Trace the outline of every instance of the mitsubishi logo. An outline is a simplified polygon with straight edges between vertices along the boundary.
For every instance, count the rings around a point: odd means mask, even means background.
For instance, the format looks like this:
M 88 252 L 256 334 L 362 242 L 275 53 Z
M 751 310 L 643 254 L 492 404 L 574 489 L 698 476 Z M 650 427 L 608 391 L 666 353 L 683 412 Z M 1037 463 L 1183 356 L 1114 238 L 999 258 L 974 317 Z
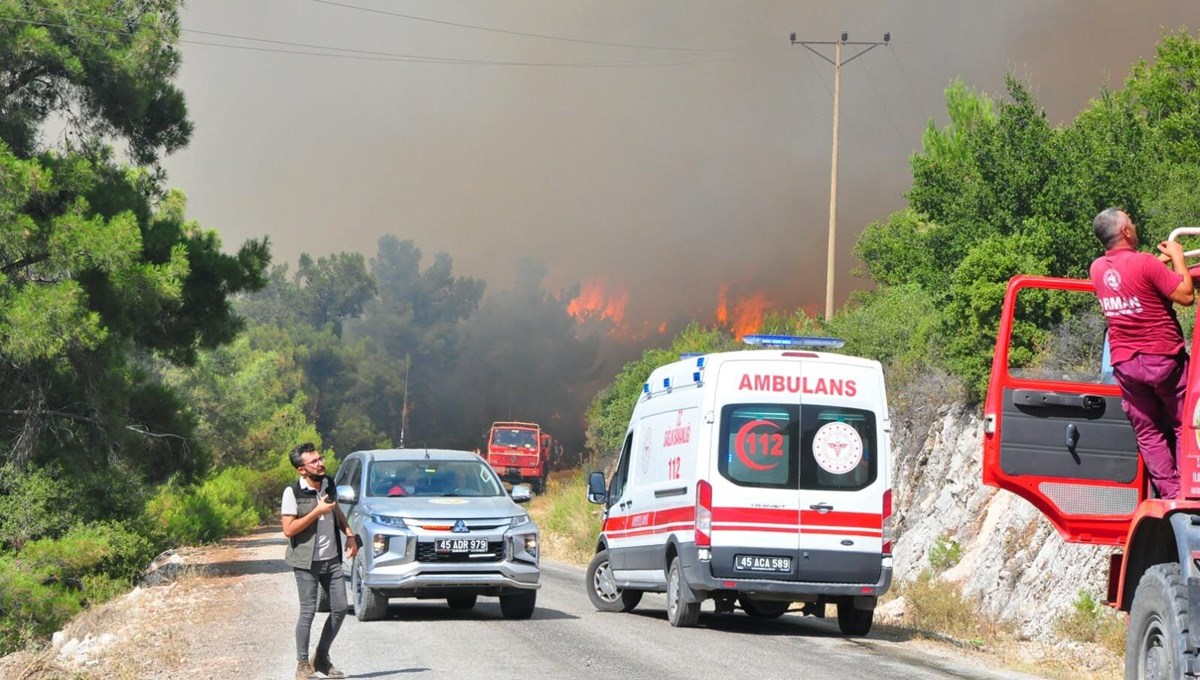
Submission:
M 452 530 L 453 533 L 469 533 L 470 530 L 467 526 L 464 521 L 460 519 L 453 525 Z

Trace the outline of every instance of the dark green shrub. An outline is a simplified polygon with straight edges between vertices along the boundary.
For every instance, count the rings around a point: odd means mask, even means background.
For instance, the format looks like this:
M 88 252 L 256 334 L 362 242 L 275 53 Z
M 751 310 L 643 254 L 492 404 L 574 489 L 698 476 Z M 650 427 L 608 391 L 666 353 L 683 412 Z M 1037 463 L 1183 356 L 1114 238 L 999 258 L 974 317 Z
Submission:
M 130 585 L 155 555 L 155 546 L 152 541 L 115 522 L 96 522 L 75 525 L 59 538 L 47 538 L 29 542 L 17 555 L 18 561 L 33 572 L 41 575 L 46 583 L 59 583 L 72 588 L 81 588 L 86 576 L 99 575 Z
M 78 594 L 44 583 L 42 576 L 32 571 L 9 556 L 0 556 L 0 655 L 6 654 L 37 638 L 49 636 L 82 608 Z
M 251 489 L 263 473 L 244 468 L 228 468 L 197 487 L 183 487 L 173 482 L 163 485 L 147 506 L 147 514 L 153 524 L 174 544 L 202 543 L 213 542 L 230 535 L 248 532 L 259 524 L 261 517 Z

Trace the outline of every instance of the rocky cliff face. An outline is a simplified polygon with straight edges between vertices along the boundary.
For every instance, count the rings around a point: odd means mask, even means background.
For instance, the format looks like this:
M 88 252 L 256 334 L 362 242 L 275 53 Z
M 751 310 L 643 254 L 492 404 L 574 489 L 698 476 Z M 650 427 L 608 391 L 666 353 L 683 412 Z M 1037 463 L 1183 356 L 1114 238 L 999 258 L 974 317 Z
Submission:
M 981 485 L 981 449 L 983 422 L 975 409 L 944 407 L 932 417 L 921 419 L 895 418 L 892 438 L 895 468 L 894 489 L 895 579 L 900 582 L 916 579 L 924 569 L 931 569 L 929 551 L 940 539 L 944 542 L 956 541 L 961 547 L 961 559 L 939 576 L 961 586 L 963 595 L 980 598 L 989 614 L 1015 625 L 1021 634 L 1038 638 L 1050 633 L 1057 618 L 1070 610 L 1081 589 L 1102 602 L 1106 589 L 1109 549 L 1067 544 L 1032 505 L 1012 494 Z

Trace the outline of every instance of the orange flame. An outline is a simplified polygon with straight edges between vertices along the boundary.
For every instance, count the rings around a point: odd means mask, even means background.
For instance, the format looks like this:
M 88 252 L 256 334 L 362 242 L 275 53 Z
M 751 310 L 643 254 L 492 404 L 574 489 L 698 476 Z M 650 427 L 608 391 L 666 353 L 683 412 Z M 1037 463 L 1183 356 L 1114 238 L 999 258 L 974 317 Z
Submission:
M 766 314 L 772 306 L 772 302 L 767 296 L 765 292 L 759 291 L 748 297 L 735 301 L 731 306 L 728 300 L 728 285 L 723 285 L 719 288 L 716 315 L 718 324 L 730 328 L 736 338 L 758 331 Z
M 629 297 L 628 289 L 624 288 L 616 289 L 610 292 L 602 279 L 593 279 L 584 283 L 578 296 L 571 300 L 567 306 L 567 312 L 578 321 L 582 322 L 594 319 L 608 319 L 618 328 L 623 327 L 626 307 Z
M 660 325 L 658 329 L 658 333 L 661 335 L 666 333 L 667 331 L 667 322 L 663 321 Z

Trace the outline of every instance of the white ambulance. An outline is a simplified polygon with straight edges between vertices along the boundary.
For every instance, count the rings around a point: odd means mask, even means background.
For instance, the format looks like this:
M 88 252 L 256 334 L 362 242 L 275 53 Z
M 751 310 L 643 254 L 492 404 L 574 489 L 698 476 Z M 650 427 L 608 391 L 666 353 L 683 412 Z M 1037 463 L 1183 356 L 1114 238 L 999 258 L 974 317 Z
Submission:
M 646 592 L 666 592 L 669 622 L 674 626 L 696 625 L 703 600 L 714 599 L 717 612 L 732 612 L 735 602 L 751 617 L 778 618 L 798 602 L 802 613 L 823 616 L 825 604 L 836 603 L 839 628 L 846 635 L 865 635 L 870 629 L 877 599 L 890 586 L 892 567 L 889 517 L 892 513 L 890 423 L 881 364 L 875 361 L 810 349 L 841 347 L 840 339 L 747 336 L 747 343 L 778 347 L 688 357 L 653 371 L 634 409 L 615 471 L 606 488 L 603 473 L 590 474 L 588 500 L 606 505 L 601 534 L 586 576 L 586 590 L 599 611 L 631 611 Z

